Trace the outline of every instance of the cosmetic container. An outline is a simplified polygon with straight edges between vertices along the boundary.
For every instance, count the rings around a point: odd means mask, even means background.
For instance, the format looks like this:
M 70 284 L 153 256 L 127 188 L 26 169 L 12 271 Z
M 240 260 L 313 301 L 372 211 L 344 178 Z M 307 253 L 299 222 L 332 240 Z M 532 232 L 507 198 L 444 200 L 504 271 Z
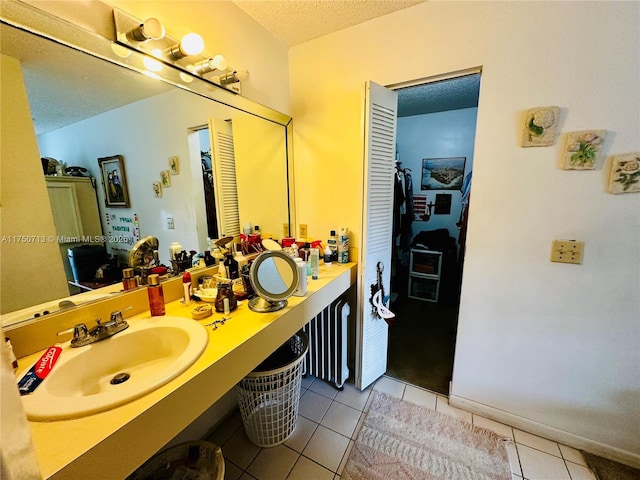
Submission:
M 163 290 L 159 279 L 159 275 L 155 274 L 148 275 L 148 285 L 147 289 L 150 308 L 150 312 L 152 316 L 161 316 L 165 315 L 165 307 Z
M 310 252 L 310 257 L 309 263 L 310 263 L 312 279 L 317 281 L 319 273 L 319 252 L 317 248 L 312 248 Z
M 129 290 L 139 287 L 138 282 L 134 272 L 133 268 L 125 268 L 122 272 L 123 279 L 122 281 L 124 290 Z

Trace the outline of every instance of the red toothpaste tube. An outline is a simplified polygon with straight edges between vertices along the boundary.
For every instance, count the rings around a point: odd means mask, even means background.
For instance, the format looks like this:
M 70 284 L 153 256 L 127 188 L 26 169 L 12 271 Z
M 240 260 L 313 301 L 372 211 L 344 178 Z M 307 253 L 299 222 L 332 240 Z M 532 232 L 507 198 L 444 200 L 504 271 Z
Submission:
M 33 393 L 36 389 L 48 375 L 50 373 L 58 359 L 62 350 L 61 346 L 52 346 L 47 349 L 40 358 L 21 378 L 18 383 L 20 395 L 27 395 Z

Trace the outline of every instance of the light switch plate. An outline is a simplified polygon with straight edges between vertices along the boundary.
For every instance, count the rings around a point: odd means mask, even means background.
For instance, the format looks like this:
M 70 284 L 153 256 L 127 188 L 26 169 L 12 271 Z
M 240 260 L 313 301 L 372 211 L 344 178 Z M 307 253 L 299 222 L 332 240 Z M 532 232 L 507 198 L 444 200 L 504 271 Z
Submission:
M 167 229 L 175 229 L 175 225 L 174 218 L 170 217 L 167 217 Z
M 307 224 L 299 224 L 299 228 L 300 238 L 305 239 L 307 238 L 308 231 L 307 228 Z
M 583 258 L 584 242 L 573 240 L 555 240 L 552 242 L 551 257 L 551 261 L 554 262 L 576 264 L 581 264 Z

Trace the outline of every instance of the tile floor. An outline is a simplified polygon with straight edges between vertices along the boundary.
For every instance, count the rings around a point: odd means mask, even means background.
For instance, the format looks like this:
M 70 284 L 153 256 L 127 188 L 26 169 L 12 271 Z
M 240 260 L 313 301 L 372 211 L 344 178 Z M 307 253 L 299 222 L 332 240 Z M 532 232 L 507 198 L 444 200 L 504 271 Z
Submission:
M 356 435 L 372 389 L 416 403 L 488 429 L 514 440 L 508 448 L 513 480 L 595 480 L 595 475 L 587 468 L 580 451 L 448 405 L 448 397 L 384 376 L 375 383 L 373 387 L 361 392 L 348 382 L 342 392 L 321 380 L 310 377 L 303 378 L 298 420 L 295 432 L 284 444 L 270 448 L 259 448 L 250 443 L 244 431 L 239 411 L 227 419 L 211 436 L 208 440 L 222 447 L 225 460 L 226 473 L 225 480 L 332 480 L 339 479 Z

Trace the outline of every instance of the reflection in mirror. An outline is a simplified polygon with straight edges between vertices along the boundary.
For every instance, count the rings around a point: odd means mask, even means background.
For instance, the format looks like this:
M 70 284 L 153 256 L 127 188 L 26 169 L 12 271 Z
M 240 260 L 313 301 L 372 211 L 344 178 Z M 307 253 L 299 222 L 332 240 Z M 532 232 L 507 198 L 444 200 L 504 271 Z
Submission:
M 249 301 L 249 308 L 254 311 L 263 313 L 277 311 L 287 306 L 287 300 L 293 293 L 297 287 L 299 279 L 296 265 L 293 259 L 281 251 L 268 251 L 259 255 L 252 264 L 249 276 L 252 287 L 258 296 Z
M 290 118 L 218 88 L 194 77 L 188 85 L 191 91 L 171 85 L 107 61 L 4 23 L 7 10 L 3 8 L 1 29 L 2 93 L 11 92 L 11 102 L 2 97 L 2 189 L 3 195 L 1 261 L 2 288 L 0 305 L 3 326 L 25 318 L 3 314 L 44 304 L 48 310 L 78 291 L 69 284 L 75 282 L 73 267 L 81 268 L 82 257 L 70 259 L 68 250 L 80 245 L 103 246 L 108 255 L 119 258 L 115 278 L 128 261 L 128 252 L 138 239 L 151 235 L 158 238 L 160 262 L 170 266 L 169 245 L 179 241 L 187 251 L 203 252 L 207 247 L 208 228 L 201 144 L 197 132 L 220 121 L 230 127 L 236 174 L 237 207 L 234 213 L 238 227 L 225 220 L 224 202 L 216 202 L 216 236 L 239 234 L 239 221 L 260 224 L 262 231 L 281 237 L 283 223 L 290 223 L 286 137 Z M 123 161 L 131 207 L 108 206 L 105 197 L 105 173 L 99 168 L 98 159 L 120 155 Z M 44 175 L 41 157 L 56 159 L 65 167 L 74 167 L 88 178 Z M 69 207 L 52 213 L 51 190 L 53 182 L 64 183 L 60 196 Z M 37 11 L 24 18 L 47 17 L 47 22 L 64 32 L 79 28 Z M 120 282 L 110 287 L 87 292 L 83 296 L 108 295 L 122 290 Z M 97 211 L 97 230 L 82 219 L 89 204 Z M 210 129 L 210 152 L 215 176 L 216 145 L 221 143 Z M 102 41 L 100 56 L 114 55 L 109 41 L 92 35 L 92 41 Z M 76 184 L 89 182 L 89 195 L 80 197 Z M 134 63 L 136 51 L 125 61 Z M 71 218 L 70 222 L 60 222 L 59 218 Z M 78 32 L 68 35 L 83 39 Z

